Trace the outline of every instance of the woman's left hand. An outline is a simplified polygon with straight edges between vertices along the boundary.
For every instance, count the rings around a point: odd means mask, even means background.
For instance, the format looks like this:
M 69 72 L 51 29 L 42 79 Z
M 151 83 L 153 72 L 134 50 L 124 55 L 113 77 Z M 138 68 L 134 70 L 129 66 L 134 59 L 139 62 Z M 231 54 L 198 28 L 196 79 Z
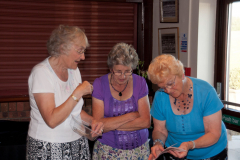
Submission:
M 94 119 L 93 118 L 91 125 L 93 131 L 101 135 L 102 135 L 104 127 L 102 122 L 98 121 Z
M 190 145 L 189 147 L 189 142 L 183 142 L 178 148 L 185 150 L 184 152 L 169 151 L 169 153 L 178 158 L 182 158 L 186 157 L 188 152 L 190 148 L 189 149 Z

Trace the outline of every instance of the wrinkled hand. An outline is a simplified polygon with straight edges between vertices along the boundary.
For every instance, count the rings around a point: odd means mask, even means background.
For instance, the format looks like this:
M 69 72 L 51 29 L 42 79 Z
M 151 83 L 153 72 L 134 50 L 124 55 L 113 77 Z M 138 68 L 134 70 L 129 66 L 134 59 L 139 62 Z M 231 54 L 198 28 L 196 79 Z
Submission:
M 156 144 L 152 147 L 151 148 L 151 154 L 149 156 L 148 160 L 155 160 L 158 156 L 164 149 L 162 145 Z
M 186 151 L 183 152 L 169 151 L 169 153 L 178 158 L 185 158 L 183 157 L 187 156 L 188 150 L 189 150 L 189 146 L 188 142 L 183 142 L 178 148 L 184 149 Z
M 88 81 L 84 81 L 84 82 L 79 84 L 75 90 L 74 92 L 78 92 L 80 94 L 81 92 L 82 96 L 85 95 L 92 94 L 93 88 L 93 87 Z
M 140 117 L 139 111 L 138 113 L 137 111 L 135 112 L 126 113 L 130 115 L 130 119 L 133 120 L 139 117 Z
M 91 125 L 92 129 L 95 133 L 94 132 L 92 136 L 92 137 L 96 137 L 97 135 L 98 134 L 94 134 L 97 133 L 101 135 L 102 135 L 104 127 L 103 123 L 94 119 L 94 121 L 93 119 Z

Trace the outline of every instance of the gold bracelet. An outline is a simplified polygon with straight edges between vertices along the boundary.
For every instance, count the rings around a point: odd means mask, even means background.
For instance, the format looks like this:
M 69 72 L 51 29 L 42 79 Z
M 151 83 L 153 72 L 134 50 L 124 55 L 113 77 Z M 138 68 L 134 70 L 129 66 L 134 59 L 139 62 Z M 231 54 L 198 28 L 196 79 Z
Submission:
M 75 101 L 79 102 L 79 101 L 73 94 L 72 97 Z

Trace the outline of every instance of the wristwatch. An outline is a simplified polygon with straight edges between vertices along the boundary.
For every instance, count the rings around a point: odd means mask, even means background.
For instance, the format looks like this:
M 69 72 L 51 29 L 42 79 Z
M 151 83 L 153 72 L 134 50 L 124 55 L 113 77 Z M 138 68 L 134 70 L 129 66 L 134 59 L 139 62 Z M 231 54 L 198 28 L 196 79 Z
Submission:
M 79 101 L 73 94 L 72 97 L 75 101 L 79 102 Z

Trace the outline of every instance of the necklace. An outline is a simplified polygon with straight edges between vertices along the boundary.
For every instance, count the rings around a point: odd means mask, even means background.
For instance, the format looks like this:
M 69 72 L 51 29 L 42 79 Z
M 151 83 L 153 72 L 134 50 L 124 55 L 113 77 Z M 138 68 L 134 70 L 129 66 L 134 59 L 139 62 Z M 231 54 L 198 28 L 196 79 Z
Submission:
M 180 100 L 176 98 L 175 97 L 174 104 L 174 105 L 178 106 L 177 109 L 177 110 L 183 114 L 185 114 L 186 110 L 190 109 L 189 108 L 190 102 L 191 104 L 192 94 L 193 94 L 192 91 L 192 86 L 190 85 L 189 89 L 189 93 L 187 94 L 187 98 L 184 100 Z M 182 106 L 184 107 L 181 107 Z
M 121 91 L 119 91 L 114 88 L 110 80 L 110 83 L 112 87 L 115 91 L 119 92 L 119 95 L 121 98 L 122 94 L 122 93 L 126 88 L 128 84 L 128 80 L 126 85 L 125 88 Z M 112 80 L 112 76 L 111 74 L 111 78 Z

